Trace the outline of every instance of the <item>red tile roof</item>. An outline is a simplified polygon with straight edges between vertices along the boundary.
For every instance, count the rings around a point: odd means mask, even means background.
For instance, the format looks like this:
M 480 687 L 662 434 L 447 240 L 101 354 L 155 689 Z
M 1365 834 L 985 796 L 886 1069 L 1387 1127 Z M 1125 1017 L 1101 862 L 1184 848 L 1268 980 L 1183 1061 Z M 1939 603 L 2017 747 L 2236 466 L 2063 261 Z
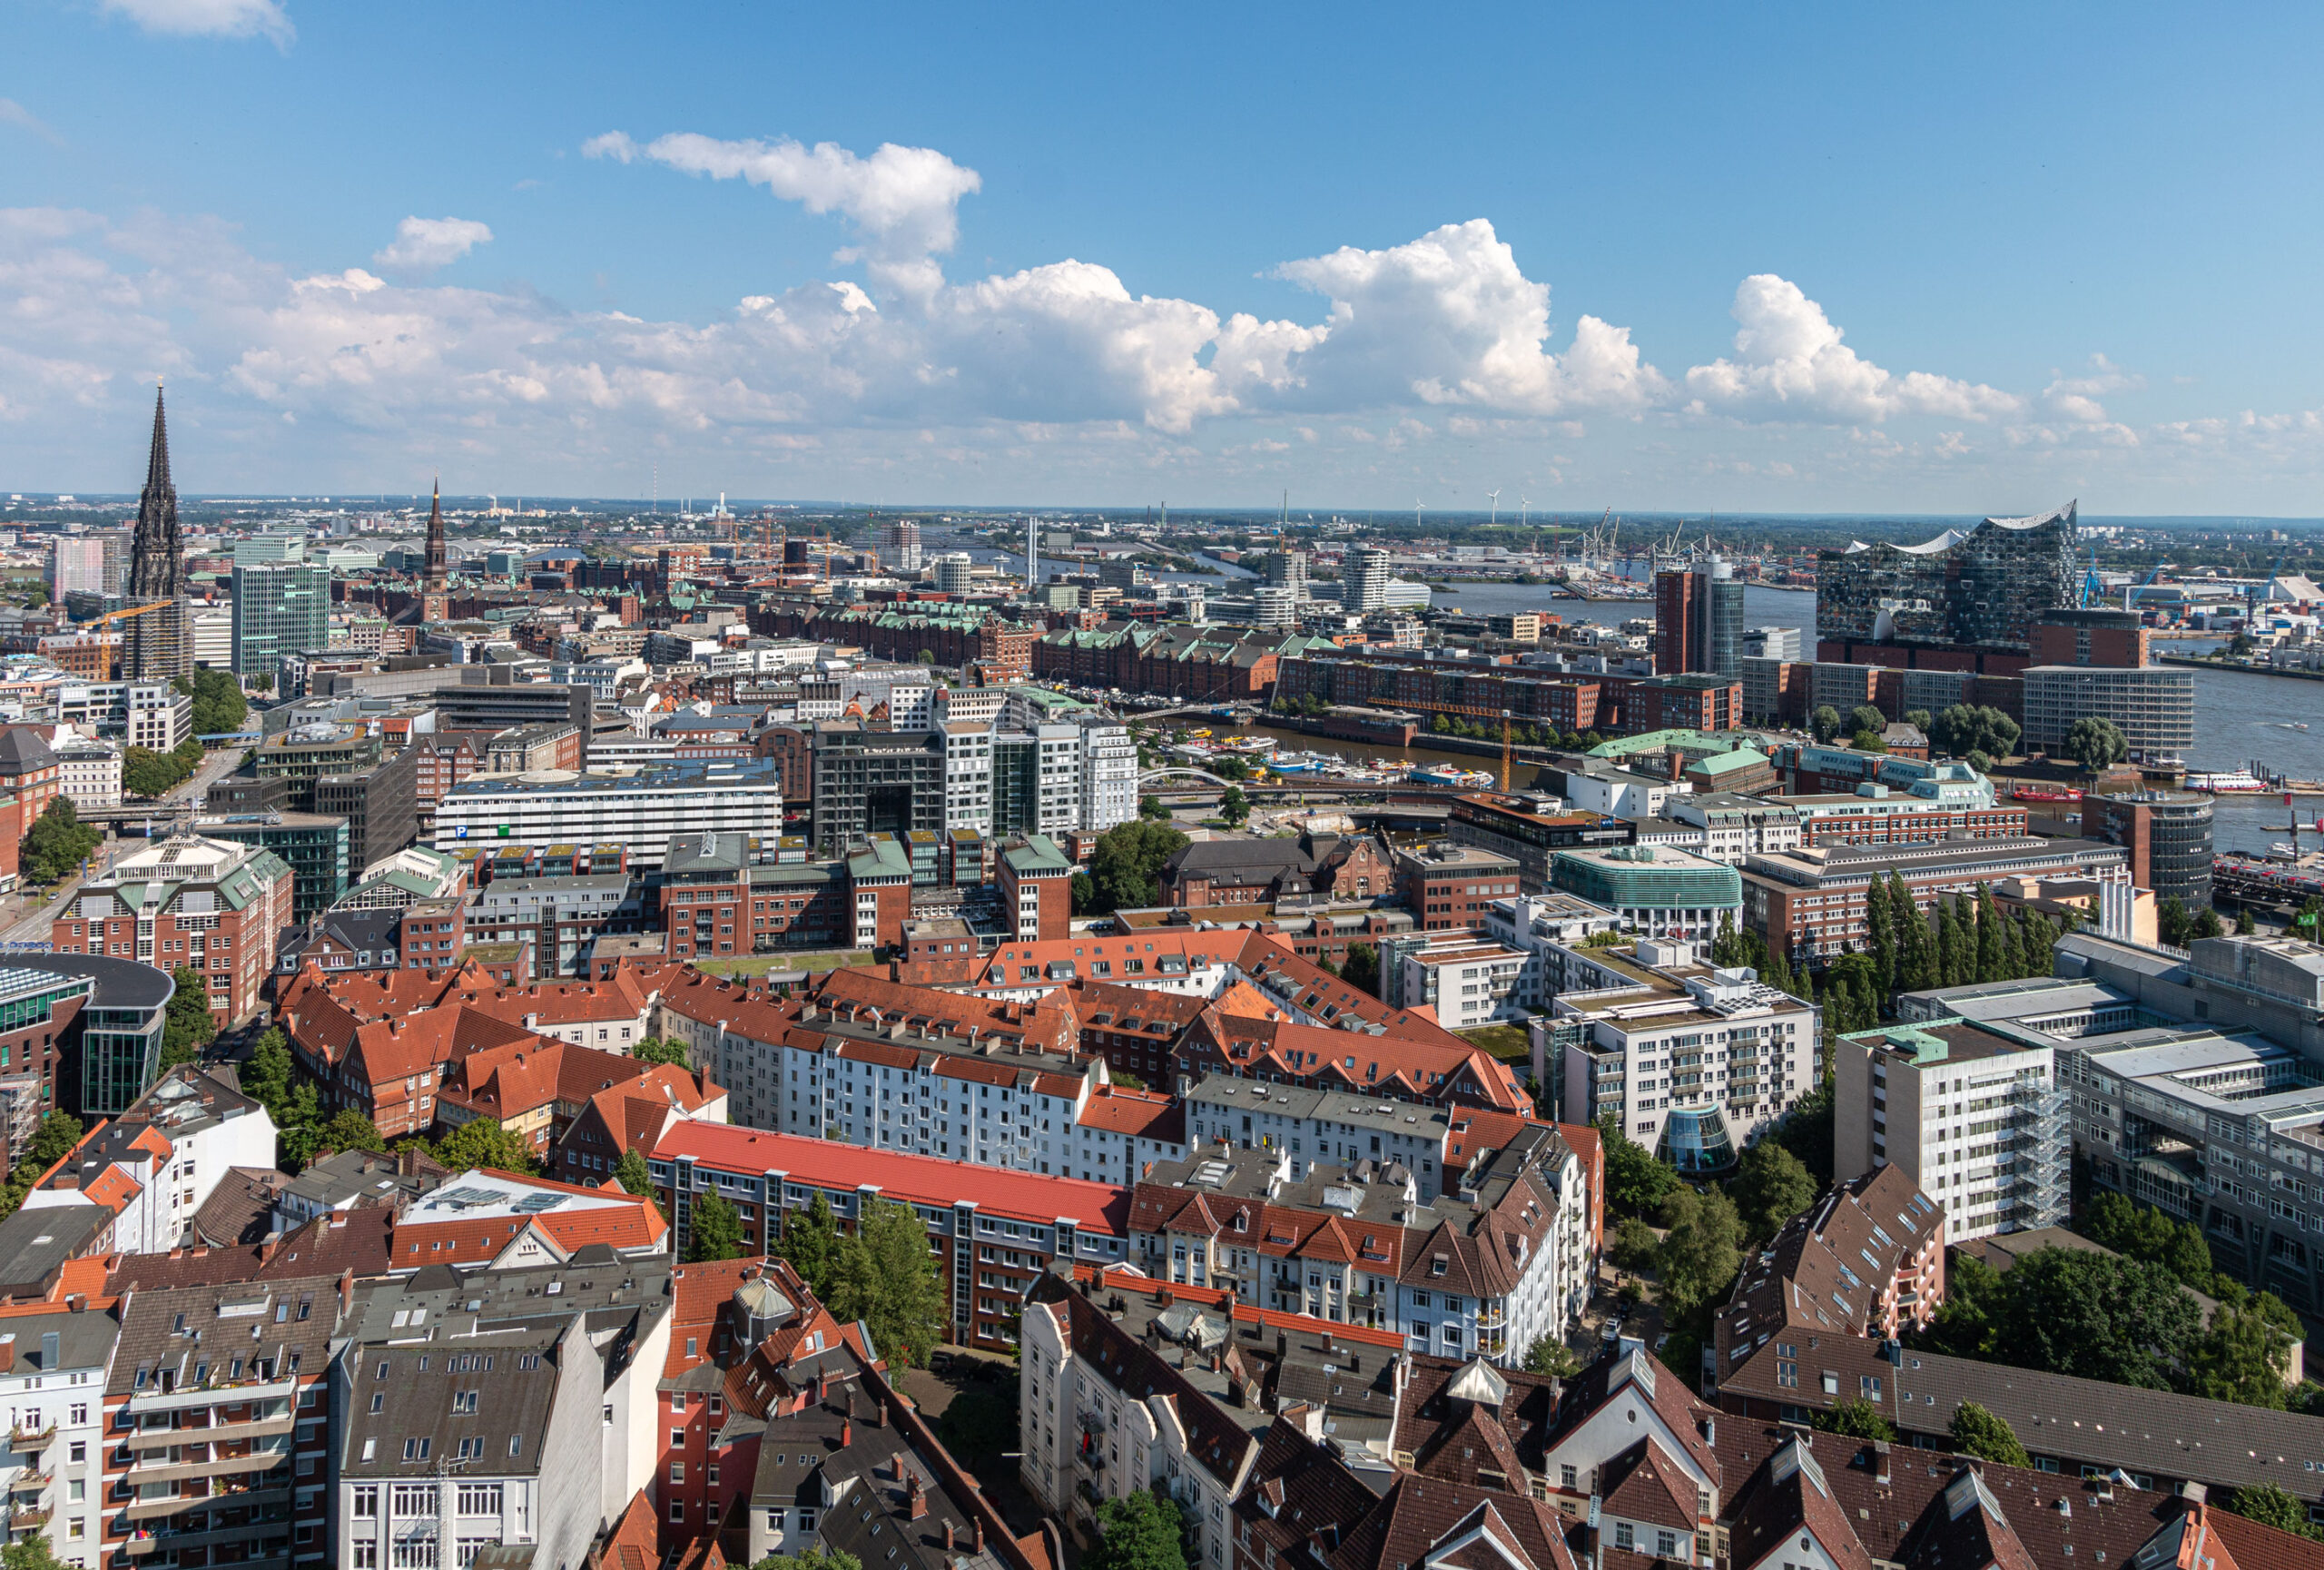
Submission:
M 973 1202 L 983 1214 L 1045 1223 L 1069 1218 L 1080 1229 L 1126 1237 L 1129 1190 L 1119 1185 L 1040 1175 L 939 1158 L 872 1150 L 835 1141 L 703 1121 L 687 1121 L 669 1129 L 652 1154 L 657 1161 L 687 1158 L 714 1170 L 756 1174 L 780 1170 L 793 1181 L 836 1190 L 873 1187 L 891 1199 L 934 1207 Z

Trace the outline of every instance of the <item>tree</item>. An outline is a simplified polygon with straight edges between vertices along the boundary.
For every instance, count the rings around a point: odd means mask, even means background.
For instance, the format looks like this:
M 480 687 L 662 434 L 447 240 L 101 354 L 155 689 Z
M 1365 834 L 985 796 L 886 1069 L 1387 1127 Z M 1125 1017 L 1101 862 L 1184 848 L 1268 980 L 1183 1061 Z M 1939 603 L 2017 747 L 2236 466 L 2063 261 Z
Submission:
M 1936 714 L 1927 730 L 1933 745 L 1939 752 L 1964 757 L 1974 751 L 2000 755 L 2010 755 L 2023 733 L 2019 725 L 2004 712 L 1989 706 L 1963 705 L 1954 705 Z
M 261 671 L 249 676 L 249 685 L 252 689 L 261 693 L 271 693 L 274 685 L 274 676 L 271 671 Z
M 2248 907 L 2239 909 L 2235 919 L 2234 931 L 2239 935 L 2254 935 L 2258 931 L 2256 920 Z
M 1803 1161 L 1776 1140 L 1763 1139 L 1745 1150 L 1729 1188 L 1748 1239 L 1762 1239 L 1771 1237 L 1790 1219 L 1813 1205 L 1819 1189 Z
M 1891 869 L 1888 907 L 1891 924 L 1897 935 L 1897 958 L 1894 991 L 1907 992 L 1925 989 L 1938 984 L 1935 937 L 1927 916 L 1920 911 L 1913 894 L 1897 870 Z
M 1870 879 L 1866 893 L 1866 946 L 1872 960 L 1874 981 L 1884 998 L 1896 984 L 1897 960 L 1896 929 L 1891 912 L 1889 890 L 1886 881 L 1876 875 Z
M 62 795 L 54 797 L 25 837 L 20 851 L 20 867 L 37 883 L 54 883 L 67 876 L 103 843 L 101 831 L 80 823 L 71 799 Z
M 821 1300 L 830 1292 L 838 1255 L 840 1237 L 835 1219 L 822 1192 L 819 1189 L 803 1210 L 786 1210 L 780 1238 L 770 1239 L 769 1253 L 787 1260 L 800 1278 Z
M 751 1565 L 751 1570 L 863 1570 L 860 1558 L 842 1551 L 827 1550 L 819 1545 L 800 1555 L 769 1555 Z
M 1827 1410 L 1817 1411 L 1812 1417 L 1812 1427 L 1817 1429 L 1862 1440 L 1886 1441 L 1894 1444 L 1899 1440 L 1898 1432 L 1880 1410 L 1860 1396 L 1842 1401 Z
M 917 654 L 917 663 L 925 666 L 933 667 L 937 662 L 937 657 L 933 649 L 923 648 Z
M 491 1168 L 527 1176 L 537 1170 L 533 1151 L 526 1137 L 488 1118 L 478 1118 L 459 1125 L 437 1143 L 434 1159 L 456 1172 L 479 1168 Z
M 1931 713 L 1928 709 L 1916 708 L 1907 710 L 1905 715 L 1905 722 L 1926 735 L 1934 720 Z
M 1963 1402 L 1955 1411 L 1949 1429 L 1957 1452 L 1982 1457 L 1995 1464 L 2031 1469 L 2032 1459 L 2008 1423 L 1975 1402 Z
M 687 1262 L 704 1262 L 742 1258 L 742 1220 L 734 1206 L 714 1190 L 698 1193 L 693 1200 Z
M 1100 1537 L 1096 1546 L 1082 1555 L 1082 1570 L 1187 1570 L 1177 1507 L 1150 1490 L 1140 1486 L 1121 1496 L 1106 1500 L 1097 1512 Z
M 2094 774 L 2124 758 L 2128 750 L 2126 737 L 2112 722 L 2100 716 L 2085 716 L 2076 720 L 2067 734 L 2063 747 L 2064 754 Z
M 132 745 L 124 750 L 123 767 L 123 784 L 124 791 L 134 795 L 149 798 L 159 798 L 185 779 L 191 772 L 174 755 Z
M 2224 934 L 2224 926 L 2216 909 L 2206 905 L 2195 913 L 2191 931 L 2191 939 L 2218 938 Z
M 1118 824 L 1100 837 L 1090 863 L 1099 911 L 1151 906 L 1159 902 L 1158 874 L 1169 858 L 1188 843 L 1187 834 L 1166 824 L 1140 820 Z
M 1837 708 L 1829 705 L 1816 706 L 1811 716 L 1811 732 L 1818 742 L 1827 744 L 1841 730 L 1843 724 L 1842 717 Z
M 1341 979 L 1350 986 L 1377 997 L 1381 992 L 1381 967 L 1378 949 L 1372 943 L 1351 943 L 1340 971 Z
M 1172 816 L 1171 809 L 1152 794 L 1140 796 L 1137 815 L 1144 820 L 1167 823 L 1170 821 Z
M 1087 874 L 1078 870 L 1070 874 L 1069 886 L 1071 913 L 1075 916 L 1083 916 L 1096 913 L 1098 896 L 1095 881 Z
M 248 716 L 248 705 L 236 677 L 229 671 L 203 668 L 174 680 L 176 690 L 192 698 L 191 720 L 195 736 L 241 732 Z
M 1606 1202 L 1626 1214 L 1639 1216 L 1658 1210 L 1679 1183 L 1678 1173 L 1629 1137 L 1610 1114 L 1598 1122 L 1604 1149 Z
M 0 1570 L 67 1570 L 54 1555 L 45 1536 L 36 1532 L 25 1538 L 9 1543 L 0 1549 Z
M 2187 1394 L 2280 1410 L 2288 1404 L 2286 1379 L 2291 1346 L 2305 1334 L 2297 1317 L 2271 1293 L 2233 1303 L 2223 1301 L 2213 1312 L 2211 1323 L 2190 1351 L 2186 1370 Z
M 314 1150 L 385 1152 L 387 1146 L 374 1121 L 353 1109 L 346 1109 L 337 1113 L 316 1132 Z
M 1229 785 L 1222 795 L 1219 805 L 1220 817 L 1230 826 L 1238 826 L 1248 819 L 1250 810 L 1247 797 L 1238 785 Z
M 1645 1221 L 1635 1216 L 1624 1216 L 1618 1223 L 1607 1249 L 1608 1257 L 1620 1269 L 1644 1271 L 1653 1268 L 1661 1239 Z
M 239 1081 L 243 1093 L 259 1101 L 280 1128 L 292 1088 L 293 1062 L 287 1041 L 280 1028 L 271 1028 L 258 1038 L 250 1059 L 241 1068 Z
M 1886 716 L 1877 707 L 1868 704 L 1861 704 L 1853 707 L 1846 718 L 1846 727 L 1854 732 L 1870 732 L 1876 737 L 1884 732 L 1887 723 Z
M 1976 895 L 1976 981 L 1989 982 L 2011 979 L 2003 947 L 2003 924 L 1988 884 L 1979 884 Z
M 1802 1098 L 1769 1137 L 1797 1158 L 1812 1178 L 1820 1184 L 1831 1181 L 1834 1174 L 1836 1091 L 1835 1072 L 1829 1051 L 1824 1053 L 1824 1066 L 1817 1088 Z
M 2274 1484 L 2262 1482 L 2235 1489 L 2221 1501 L 2221 1507 L 2247 1519 L 2313 1540 L 2324 1535 L 2308 1522 L 2305 1506 L 2297 1498 Z
M 281 1116 L 276 1121 L 279 1148 L 283 1164 L 293 1171 L 302 1168 L 320 1149 L 323 1125 L 319 1091 L 312 1082 L 299 1084 L 290 1095 Z M 374 1139 L 378 1138 L 376 1128 L 365 1121 Z
M 162 1071 L 196 1060 L 201 1047 L 215 1038 L 219 1029 L 210 1008 L 208 983 L 204 973 L 182 964 L 172 972 L 175 990 L 167 1006 L 161 1066 Z
M 614 1176 L 625 1191 L 634 1196 L 646 1199 L 653 1204 L 657 1214 L 661 1214 L 661 1207 L 653 1184 L 650 1170 L 644 1157 L 635 1149 L 625 1149 L 614 1167 Z
M 2158 934 L 2165 944 L 2176 947 L 2185 947 L 2191 934 L 2192 920 L 2182 900 L 2178 895 L 2171 895 L 2162 901 L 2157 910 Z
M 2171 1388 L 2169 1370 L 2185 1364 L 2201 1330 L 2198 1306 L 2161 1266 L 2087 1250 L 2046 1249 L 2024 1256 L 2002 1279 L 1988 1354 L 1994 1361 L 2148 1388 Z
M 684 1042 L 674 1038 L 668 1039 L 649 1036 L 637 1042 L 632 1050 L 632 1055 L 636 1061 L 648 1065 L 668 1065 L 686 1069 L 691 1068 L 689 1049 Z
M 1216 757 L 1212 761 L 1209 772 L 1230 782 L 1246 779 L 1249 774 L 1248 765 L 1241 755 L 1230 753 Z
M 840 1241 L 829 1308 L 841 1320 L 868 1323 L 878 1354 L 892 1367 L 927 1367 L 949 1324 L 948 1308 L 938 1262 L 930 1249 L 926 1225 L 910 1205 L 869 1196 L 860 1203 L 856 1231 Z
M 1665 1200 L 1662 1212 L 1668 1227 L 1656 1259 L 1666 1308 L 1682 1318 L 1722 1295 L 1733 1280 L 1741 1262 L 1742 1227 L 1734 1205 L 1716 1185 L 1699 1195 L 1681 1185 Z
M 1885 754 L 1887 750 L 1886 744 L 1879 734 L 1869 730 L 1857 730 L 1850 739 L 1850 746 L 1855 751 L 1875 754 Z
M 1564 1343 L 1554 1336 L 1544 1334 L 1535 1339 L 1528 1348 L 1523 1363 L 1524 1371 L 1538 1375 L 1570 1378 L 1581 1372 L 1579 1359 Z

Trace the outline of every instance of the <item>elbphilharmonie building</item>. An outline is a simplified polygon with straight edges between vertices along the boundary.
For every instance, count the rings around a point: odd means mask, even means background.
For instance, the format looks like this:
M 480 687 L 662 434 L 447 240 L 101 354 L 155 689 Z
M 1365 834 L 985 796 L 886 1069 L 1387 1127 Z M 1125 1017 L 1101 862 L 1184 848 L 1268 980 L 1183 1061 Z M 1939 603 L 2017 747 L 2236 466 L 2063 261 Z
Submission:
M 2030 650 L 2033 625 L 2040 613 L 2077 604 L 2075 554 L 2076 503 L 2055 511 L 2036 517 L 1985 519 L 1969 530 L 1951 529 L 1918 546 L 1861 543 L 1818 553 L 1817 627 L 1819 644 L 1896 643 L 1973 648 L 2022 654 Z

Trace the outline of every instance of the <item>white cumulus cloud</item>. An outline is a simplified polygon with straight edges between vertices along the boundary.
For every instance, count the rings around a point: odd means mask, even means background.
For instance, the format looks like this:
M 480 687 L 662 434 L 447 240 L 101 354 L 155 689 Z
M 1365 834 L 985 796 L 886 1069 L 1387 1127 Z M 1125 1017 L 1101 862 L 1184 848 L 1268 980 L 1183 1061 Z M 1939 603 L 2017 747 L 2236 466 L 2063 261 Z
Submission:
M 435 271 L 462 258 L 476 246 L 493 241 L 490 227 L 480 222 L 452 217 L 431 219 L 408 215 L 399 223 L 395 242 L 374 254 L 373 261 L 383 269 L 402 273 L 419 273 Z
M 1991 387 L 1919 371 L 1896 375 L 1862 358 L 1842 342 L 1842 331 L 1794 283 L 1775 274 L 1756 274 L 1739 284 L 1730 312 L 1738 324 L 1734 358 L 1689 369 L 1685 383 L 1698 410 L 1767 418 L 1874 423 L 1897 415 L 1922 414 L 1981 420 L 2017 413 L 2024 400 Z
M 836 212 L 850 221 L 863 242 L 863 256 L 877 276 L 894 287 L 924 290 L 941 281 L 931 258 L 951 250 L 958 238 L 957 206 L 961 198 L 980 189 L 980 175 L 935 150 L 884 143 L 867 158 L 828 141 L 809 147 L 794 140 L 724 140 L 689 132 L 664 134 L 640 149 L 625 133 L 613 132 L 585 142 L 583 154 L 629 163 L 641 156 L 679 171 L 719 180 L 741 179 L 818 214 Z M 854 252 L 842 252 L 841 260 L 856 260 Z
M 1330 299 L 1330 317 L 1295 354 L 1290 376 L 1328 407 L 1409 402 L 1470 405 L 1541 415 L 1587 408 L 1633 412 L 1667 396 L 1667 384 L 1620 329 L 1587 315 L 1577 321 L 1575 343 L 1562 359 L 1550 351 L 1550 287 L 1523 276 L 1510 248 L 1484 218 L 1444 226 L 1405 244 L 1375 251 L 1346 247 L 1324 256 L 1285 263 L 1276 272 Z
M 125 16 L 148 32 L 172 35 L 237 37 L 263 36 L 286 50 L 296 34 L 281 0 L 102 0 L 105 12 Z
M 0 124 L 12 125 L 30 133 L 53 145 L 62 145 L 62 140 L 54 131 L 24 105 L 11 98 L 0 97 Z

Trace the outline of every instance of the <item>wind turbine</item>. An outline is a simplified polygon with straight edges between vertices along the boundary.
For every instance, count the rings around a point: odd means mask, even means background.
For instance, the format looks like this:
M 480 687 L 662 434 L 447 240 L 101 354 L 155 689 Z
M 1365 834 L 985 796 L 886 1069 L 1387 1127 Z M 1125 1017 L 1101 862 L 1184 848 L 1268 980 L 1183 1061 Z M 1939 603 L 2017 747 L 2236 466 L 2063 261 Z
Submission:
M 1415 522 L 1416 529 L 1421 527 L 1421 517 L 1424 502 L 1420 499 L 1415 499 Z
M 1489 527 L 1497 527 L 1497 513 L 1498 497 L 1502 492 L 1499 489 L 1487 492 L 1491 507 L 1489 520 Z

